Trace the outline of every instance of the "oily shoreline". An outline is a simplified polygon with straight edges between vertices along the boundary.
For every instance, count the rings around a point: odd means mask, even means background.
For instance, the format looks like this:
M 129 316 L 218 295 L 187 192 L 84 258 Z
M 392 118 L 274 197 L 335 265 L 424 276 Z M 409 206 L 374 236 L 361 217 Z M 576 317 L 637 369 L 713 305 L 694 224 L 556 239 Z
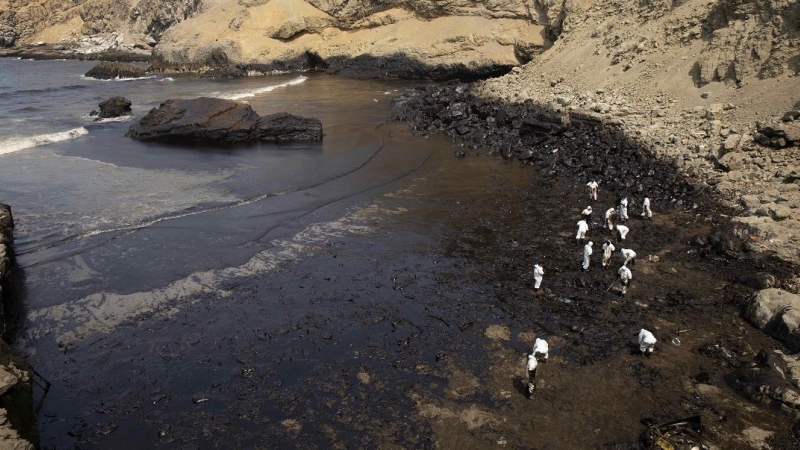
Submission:
M 760 403 L 767 397 L 778 401 L 793 421 L 794 402 L 769 394 L 752 396 L 751 389 L 768 393 L 772 388 L 761 377 L 770 372 L 752 358 L 761 347 L 766 358 L 776 357 L 797 368 L 797 358 L 780 343 L 744 322 L 742 312 L 755 291 L 772 287 L 796 291 L 797 265 L 773 253 L 754 249 L 760 242 L 746 227 L 732 220 L 736 210 L 717 192 L 679 173 L 674 167 L 627 138 L 621 128 L 590 112 L 557 113 L 531 101 L 516 105 L 472 95 L 470 84 L 453 84 L 415 88 L 396 100 L 394 119 L 409 122 L 412 130 L 421 136 L 443 131 L 456 142 L 455 156 L 470 158 L 472 154 L 497 155 L 535 168 L 539 186 L 558 186 L 558 179 L 567 179 L 581 195 L 587 181 L 601 179 L 607 205 L 613 196 L 625 195 L 631 198 L 632 233 L 647 233 L 631 244 L 646 260 L 635 268 L 640 284 L 636 295 L 607 304 L 610 294 L 602 292 L 613 277 L 597 273 L 596 268 L 583 275 L 569 260 L 580 251 L 569 247 L 570 238 L 559 237 L 563 247 L 541 242 L 553 239 L 552 224 L 540 224 L 555 216 L 541 215 L 534 206 L 513 206 L 508 220 L 520 220 L 528 226 L 494 224 L 494 235 L 509 235 L 478 253 L 486 266 L 471 276 L 488 276 L 509 317 L 498 325 L 507 334 L 510 324 L 532 318 L 534 331 L 518 338 L 526 342 L 543 331 L 564 351 L 561 366 L 577 363 L 583 373 L 605 372 L 604 376 L 621 377 L 629 369 L 660 398 L 661 405 L 673 404 L 677 396 L 691 394 L 701 400 L 704 420 L 713 420 L 716 409 L 727 402 L 726 413 L 717 416 L 746 422 L 742 399 Z M 619 342 L 637 325 L 656 326 L 663 345 L 669 345 L 670 334 L 677 337 L 681 326 L 692 334 L 691 357 L 679 356 L 665 348 L 665 361 L 642 365 L 620 356 Z M 548 262 L 558 287 L 539 293 L 520 294 L 530 282 L 528 272 L 535 262 L 544 262 L 547 281 Z M 486 347 L 495 356 L 494 366 L 513 372 L 517 357 L 502 340 L 495 340 Z M 660 218 L 652 223 L 637 218 L 643 193 L 648 193 Z M 786 429 L 772 437 L 774 448 L 791 448 L 799 433 Z M 713 441 L 731 444 L 722 427 L 714 423 Z M 549 402 L 571 399 L 566 393 L 545 392 Z M 700 380 L 710 373 L 712 381 L 696 382 L 693 371 L 697 364 L 707 370 L 700 373 Z M 529 194 L 516 192 L 520 205 L 537 203 Z M 501 383 L 508 375 L 497 368 L 489 384 Z M 732 389 L 742 396 L 738 401 L 724 396 L 719 389 Z M 705 327 L 699 317 L 719 318 L 721 323 Z M 577 221 L 581 207 L 572 203 L 566 207 Z M 468 232 L 459 247 L 482 238 Z M 669 278 L 675 263 L 686 279 Z M 571 219 L 561 220 L 567 235 L 574 232 Z M 588 328 L 590 317 L 603 319 L 598 329 Z M 788 392 L 797 388 L 797 380 L 781 382 Z M 658 414 L 642 419 L 644 426 L 667 418 L 657 419 Z M 528 249 L 521 261 L 518 251 L 501 250 L 508 247 Z M 529 230 L 533 237 L 519 235 L 519 228 Z M 662 365 L 672 363 L 682 367 L 666 370 Z M 742 347 L 741 337 L 755 346 Z M 560 368 L 547 369 L 571 377 Z M 597 409 L 589 397 L 585 407 Z M 664 382 L 685 384 L 666 388 Z M 769 422 L 749 421 L 757 427 Z M 743 406 L 730 408 L 730 400 Z

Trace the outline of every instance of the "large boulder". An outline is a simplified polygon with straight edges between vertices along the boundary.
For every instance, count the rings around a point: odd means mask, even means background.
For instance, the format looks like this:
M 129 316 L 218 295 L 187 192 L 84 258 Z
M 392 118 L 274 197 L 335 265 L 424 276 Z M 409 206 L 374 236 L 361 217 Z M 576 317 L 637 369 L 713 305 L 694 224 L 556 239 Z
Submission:
M 135 64 L 114 62 L 100 62 L 91 69 L 84 75 L 87 77 L 105 80 L 119 78 L 139 78 L 145 76 L 145 69 Z
M 800 351 L 800 295 L 793 294 L 776 288 L 769 288 L 757 292 L 746 306 L 744 313 L 745 318 L 757 327 L 784 343 L 794 352 Z
M 113 118 L 131 114 L 131 101 L 121 96 L 114 96 L 99 104 L 99 112 L 97 112 L 97 116 L 102 119 L 107 118 Z
M 165 140 L 176 141 L 195 140 L 217 142 L 271 141 L 279 142 L 286 141 L 321 140 L 323 135 L 321 122 L 317 119 L 300 117 L 286 113 L 279 113 L 261 117 L 245 102 L 203 97 L 185 100 L 171 99 L 164 102 L 157 108 L 153 109 L 136 124 L 132 125 L 126 135 L 133 138 L 143 140 Z

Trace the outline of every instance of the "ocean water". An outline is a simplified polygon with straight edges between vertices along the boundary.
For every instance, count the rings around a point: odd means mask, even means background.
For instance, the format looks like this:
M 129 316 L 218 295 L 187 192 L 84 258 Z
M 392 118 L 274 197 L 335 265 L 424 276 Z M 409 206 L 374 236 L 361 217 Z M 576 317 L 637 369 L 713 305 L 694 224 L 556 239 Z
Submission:
M 35 61 L 0 58 L 0 184 L 0 200 L 12 205 L 17 225 L 15 242 L 18 266 L 25 271 L 28 307 L 50 306 L 98 290 L 127 291 L 162 286 L 198 270 L 216 269 L 246 261 L 269 240 L 262 230 L 278 230 L 287 217 L 308 212 L 297 198 L 302 190 L 307 209 L 378 186 L 402 173 L 404 169 L 363 173 L 348 177 L 372 159 L 387 144 L 375 129 L 385 121 L 390 97 L 405 86 L 401 83 L 357 81 L 324 76 L 287 75 L 239 80 L 214 81 L 191 76 L 153 76 L 142 79 L 101 81 L 82 76 L 94 63 L 78 61 Z M 322 119 L 326 139 L 322 143 L 258 144 L 231 146 L 200 145 L 172 146 L 134 141 L 124 136 L 129 125 L 168 98 L 216 97 L 248 101 L 261 115 L 285 111 Z M 163 242 L 140 246 L 139 264 L 149 260 L 146 270 L 136 269 L 135 261 L 120 262 L 118 254 L 104 262 L 96 277 L 82 278 L 80 283 L 64 283 L 74 277 L 75 258 L 103 254 L 103 248 L 124 239 L 134 241 L 155 229 L 167 227 L 178 221 L 191 222 L 190 229 Z M 117 94 L 133 101 L 132 117 L 95 122 L 90 113 L 100 102 Z M 208 222 L 211 217 L 229 218 L 228 214 L 241 214 L 239 227 L 228 227 L 224 236 L 209 236 L 207 242 L 194 240 L 198 235 L 218 233 L 217 225 Z M 135 283 L 114 281 L 114 271 L 140 273 Z M 154 255 L 169 251 L 169 268 L 153 264 Z M 207 262 L 195 255 L 198 244 L 209 249 Z M 309 200 L 308 189 L 318 189 L 319 197 Z M 51 294 L 55 286 L 60 286 L 58 297 Z
M 489 209 L 494 188 L 526 185 L 527 169 L 492 158 L 452 158 L 453 144 L 445 136 L 415 137 L 404 124 L 387 122 L 391 98 L 411 84 L 402 82 L 352 80 L 322 75 L 291 75 L 219 81 L 172 75 L 133 80 L 96 81 L 82 77 L 93 63 L 76 61 L 30 61 L 0 58 L 0 201 L 13 205 L 16 265 L 4 291 L 7 333 L 13 345 L 52 386 L 47 393 L 34 389 L 42 448 L 330 448 L 323 429 L 310 424 L 299 436 L 285 434 L 284 419 L 323 413 L 348 447 L 358 448 L 385 441 L 384 424 L 404 422 L 402 435 L 423 436 L 426 424 L 405 423 L 415 407 L 408 393 L 420 380 L 394 368 L 394 358 L 425 359 L 415 351 L 402 353 L 402 335 L 439 315 L 428 299 L 459 309 L 459 299 L 482 292 L 435 249 L 454 211 Z M 248 101 L 259 114 L 287 112 L 321 119 L 325 140 L 313 143 L 224 145 L 143 143 L 124 136 L 129 126 L 165 99 L 205 96 Z M 376 377 L 374 401 L 349 403 L 358 396 L 351 388 L 324 393 L 369 362 Z M 133 117 L 96 123 L 88 113 L 114 94 L 133 101 Z M 443 334 L 420 334 L 424 354 L 437 360 L 440 349 L 454 347 L 441 340 L 459 329 L 433 319 L 447 329 Z M 459 280 L 452 293 L 441 284 L 450 272 Z M 338 422 L 338 417 L 357 417 L 354 423 Z M 330 398 L 341 400 L 336 409 L 330 407 Z

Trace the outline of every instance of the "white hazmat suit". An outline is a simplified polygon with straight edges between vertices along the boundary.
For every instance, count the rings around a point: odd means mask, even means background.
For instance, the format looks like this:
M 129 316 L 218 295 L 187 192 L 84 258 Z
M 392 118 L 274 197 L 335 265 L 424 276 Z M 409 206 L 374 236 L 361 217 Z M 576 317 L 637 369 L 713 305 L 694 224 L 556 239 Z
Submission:
M 597 200 L 598 182 L 594 180 L 586 184 L 589 188 L 589 196 L 590 200 Z
M 535 282 L 534 288 L 538 290 L 540 287 L 544 273 L 542 266 L 538 264 L 536 264 L 535 266 L 534 264 L 533 274 Z
M 549 347 L 547 342 L 543 339 L 537 338 L 533 346 L 533 352 L 534 356 L 538 358 L 539 361 L 547 361 L 549 354 Z
M 584 270 L 588 270 L 590 262 L 590 257 L 592 254 L 592 247 L 593 243 L 590 241 L 584 246 L 583 261 L 582 267 Z
M 647 219 L 652 218 L 652 212 L 650 208 L 650 201 L 649 197 L 645 197 L 642 204 L 642 211 L 641 216 L 644 217 L 649 218 Z
M 632 273 L 628 267 L 623 265 L 620 268 L 618 272 L 620 285 L 621 286 L 620 291 L 621 295 L 625 295 L 629 284 L 632 277 Z
M 625 240 L 627 235 L 629 231 L 628 227 L 624 225 L 616 225 L 616 228 L 619 234 L 620 240 Z
M 654 347 L 657 341 L 654 335 L 649 331 L 645 329 L 641 329 L 638 336 L 638 340 L 640 352 L 644 354 L 652 354 L 654 351 Z
M 636 252 L 631 249 L 629 249 L 622 248 L 621 253 L 624 259 L 623 265 L 626 266 L 629 262 L 634 261 L 633 265 L 634 264 L 635 264 L 634 258 L 636 257 Z
M 612 256 L 613 251 L 615 250 L 615 247 L 610 241 L 603 244 L 603 253 L 602 266 L 605 267 L 608 265 Z
M 528 385 L 528 392 L 529 396 L 532 395 L 535 390 L 535 379 L 538 362 L 534 354 L 529 354 L 526 367 L 526 377 Z
M 577 223 L 578 231 L 577 229 L 576 239 L 579 244 L 586 236 L 586 232 L 587 232 L 589 228 L 587 222 L 584 220 L 582 220 Z
M 607 225 L 609 230 L 613 230 L 614 228 L 613 216 L 616 214 L 615 208 L 609 208 L 606 212 L 604 216 Z
M 619 216 L 620 220 L 628 221 L 628 201 L 627 197 L 621 199 L 619 206 Z

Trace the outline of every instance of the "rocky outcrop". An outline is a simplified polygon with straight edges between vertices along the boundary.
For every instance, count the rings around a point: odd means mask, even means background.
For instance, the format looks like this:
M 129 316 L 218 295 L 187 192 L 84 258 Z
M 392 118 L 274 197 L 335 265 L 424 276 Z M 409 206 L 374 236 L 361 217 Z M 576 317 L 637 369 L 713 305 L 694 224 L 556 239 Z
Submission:
M 152 110 L 136 124 L 130 127 L 127 136 L 142 140 L 162 140 L 178 142 L 186 140 L 220 142 L 270 141 L 280 142 L 291 141 L 318 141 L 322 139 L 322 125 L 318 119 L 306 118 L 284 113 L 274 114 L 261 117 L 247 103 L 215 98 L 199 98 L 187 100 L 168 100 Z
M 792 146 L 800 146 L 800 111 L 792 110 L 783 114 L 780 120 L 773 120 L 757 123 L 757 128 L 753 138 L 762 145 L 777 148 L 782 148 Z
M 32 385 L 29 374 L 30 368 L 27 362 L 15 355 L 9 346 L 0 339 L 0 448 L 19 450 L 32 450 L 36 447 L 31 443 L 38 441 L 33 405 L 32 390 Z M 0 301 L 3 296 L 3 287 L 9 274 L 13 257 L 13 235 L 14 223 L 10 206 L 0 203 Z M 0 308 L 0 333 L 4 322 L 2 308 Z
M 744 312 L 744 317 L 754 325 L 783 342 L 794 352 L 800 351 L 800 295 L 793 294 L 776 288 L 771 288 L 758 291 L 746 306 Z
M 11 265 L 13 253 L 13 235 L 14 223 L 10 205 L 0 204 L 0 300 L 4 291 L 2 286 L 8 275 Z M 0 326 L 2 325 L 2 305 L 0 302 Z M 0 332 L 3 331 L 1 327 Z
M 108 79 L 125 78 L 139 78 L 145 76 L 145 69 L 134 64 L 114 62 L 106 62 L 105 61 L 97 64 L 84 75 L 87 77 L 108 80 Z
M 114 118 L 132 114 L 131 113 L 131 101 L 121 96 L 115 96 L 99 104 L 99 111 L 93 111 L 91 115 L 97 115 L 99 119 Z
M 81 53 L 113 51 L 131 51 L 135 49 L 149 49 L 155 45 L 163 32 L 171 26 L 193 15 L 202 5 L 202 0 L 135 0 L 127 1 L 105 0 L 74 0 L 66 2 L 61 0 L 0 0 L 0 46 L 35 44 L 39 42 L 55 45 Z
M 800 409 L 800 392 L 792 373 L 792 367 L 797 365 L 797 357 L 788 357 L 779 352 L 760 351 L 752 361 L 748 362 L 725 376 L 725 380 L 729 386 L 744 396 L 755 402 L 781 410 L 790 414 L 797 414 Z

